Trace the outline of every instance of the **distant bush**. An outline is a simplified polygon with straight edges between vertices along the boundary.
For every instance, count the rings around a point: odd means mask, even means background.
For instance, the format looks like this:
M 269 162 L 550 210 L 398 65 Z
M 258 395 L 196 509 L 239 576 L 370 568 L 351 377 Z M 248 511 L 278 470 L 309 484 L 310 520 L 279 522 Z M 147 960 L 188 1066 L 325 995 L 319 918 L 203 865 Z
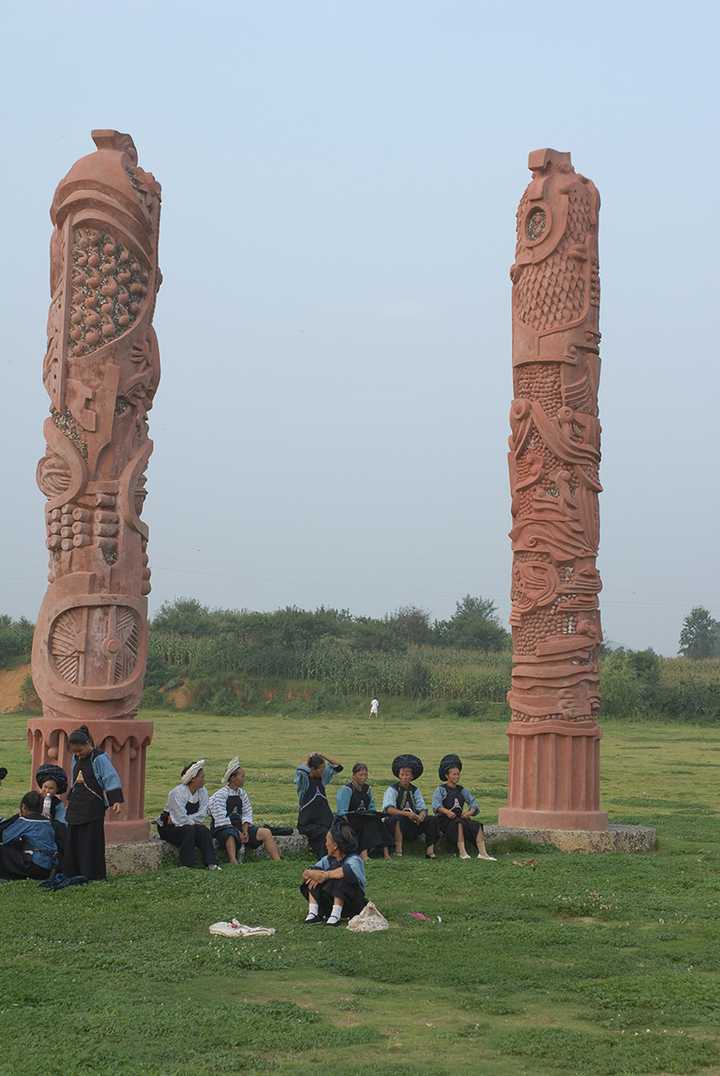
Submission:
M 0 668 L 8 667 L 30 661 L 34 628 L 31 622 L 24 618 L 14 619 L 7 615 L 0 613 Z
M 30 714 L 42 714 L 42 703 L 35 689 L 32 676 L 28 675 L 23 680 L 20 691 L 20 704 L 19 708 L 20 712 Z

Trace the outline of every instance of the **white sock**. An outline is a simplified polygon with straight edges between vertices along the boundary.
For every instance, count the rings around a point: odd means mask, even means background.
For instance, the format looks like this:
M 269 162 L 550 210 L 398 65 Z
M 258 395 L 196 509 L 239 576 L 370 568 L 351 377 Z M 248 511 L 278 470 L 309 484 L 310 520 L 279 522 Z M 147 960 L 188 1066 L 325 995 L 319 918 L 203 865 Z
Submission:
M 342 917 L 343 905 L 339 904 L 334 904 L 332 909 L 331 914 L 328 918 L 327 923 L 333 924 L 339 921 Z
M 312 901 L 308 901 L 308 913 L 305 919 L 309 919 L 313 917 L 318 915 L 319 911 L 319 906 L 316 902 Z

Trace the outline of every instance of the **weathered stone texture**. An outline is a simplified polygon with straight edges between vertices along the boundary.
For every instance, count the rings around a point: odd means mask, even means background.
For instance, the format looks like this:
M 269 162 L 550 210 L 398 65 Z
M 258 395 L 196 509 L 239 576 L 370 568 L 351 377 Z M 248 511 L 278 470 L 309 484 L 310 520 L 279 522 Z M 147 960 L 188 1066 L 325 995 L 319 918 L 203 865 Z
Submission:
M 573 170 L 569 154 L 547 149 L 531 152 L 529 162 L 533 177 L 518 207 L 516 260 L 511 270 L 513 318 L 513 400 L 510 413 L 509 463 L 513 524 L 512 613 L 513 657 L 512 686 L 507 698 L 511 709 L 509 799 L 499 816 L 502 825 L 532 828 L 605 830 L 608 817 L 599 810 L 599 647 L 602 637 L 598 600 L 601 582 L 595 563 L 599 539 L 598 511 L 600 440 L 597 400 L 600 368 L 599 348 L 598 193 L 593 184 Z
M 37 468 L 37 483 L 47 499 L 45 517 L 49 564 L 49 586 L 36 623 L 32 667 L 34 683 L 43 704 L 43 719 L 29 722 L 33 772 L 46 759 L 70 768 L 67 733 L 81 722 L 87 724 L 96 744 L 109 754 L 122 779 L 126 801 L 120 814 L 107 819 L 109 841 L 139 839 L 149 831 L 144 818 L 144 756 L 152 735 L 152 723 L 134 720 L 142 693 L 147 651 L 148 528 L 141 518 L 145 495 L 145 472 L 152 449 L 147 418 L 160 377 L 159 350 L 151 319 L 161 278 L 157 258 L 161 186 L 138 165 L 137 152 L 130 136 L 111 129 L 92 131 L 97 151 L 79 160 L 57 187 L 51 209 L 51 300 L 43 380 L 52 405 L 43 429 L 48 447 Z

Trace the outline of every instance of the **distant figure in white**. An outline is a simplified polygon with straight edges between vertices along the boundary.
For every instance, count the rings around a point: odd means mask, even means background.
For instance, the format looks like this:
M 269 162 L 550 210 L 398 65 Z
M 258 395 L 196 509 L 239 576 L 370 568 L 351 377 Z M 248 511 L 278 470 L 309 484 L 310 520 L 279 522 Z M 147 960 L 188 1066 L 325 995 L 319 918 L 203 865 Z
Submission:
M 371 701 L 370 707 L 369 718 L 379 717 L 379 700 L 374 696 Z

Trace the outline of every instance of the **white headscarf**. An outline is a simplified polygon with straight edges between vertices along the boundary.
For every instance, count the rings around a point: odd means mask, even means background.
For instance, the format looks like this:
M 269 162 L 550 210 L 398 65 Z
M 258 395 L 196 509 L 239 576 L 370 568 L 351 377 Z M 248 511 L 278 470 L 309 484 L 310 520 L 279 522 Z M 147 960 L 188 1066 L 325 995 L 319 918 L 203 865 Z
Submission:
M 232 775 L 242 768 L 240 760 L 238 757 L 234 757 L 229 763 L 224 774 L 223 779 L 224 784 L 227 784 Z
M 188 768 L 182 776 L 180 781 L 187 786 L 198 774 L 204 767 L 206 760 L 204 759 L 200 759 L 188 767 Z

